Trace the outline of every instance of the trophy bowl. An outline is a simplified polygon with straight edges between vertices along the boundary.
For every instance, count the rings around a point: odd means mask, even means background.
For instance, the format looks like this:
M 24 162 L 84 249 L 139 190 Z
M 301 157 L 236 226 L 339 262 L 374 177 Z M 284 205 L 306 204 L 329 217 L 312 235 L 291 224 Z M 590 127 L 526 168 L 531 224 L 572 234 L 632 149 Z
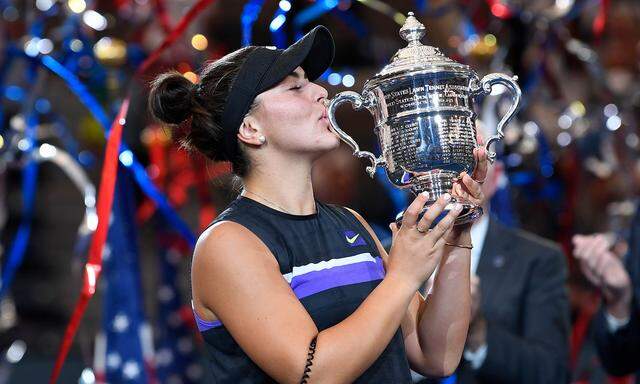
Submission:
M 497 125 L 497 133 L 485 142 L 489 161 L 494 161 L 496 154 L 489 150 L 490 144 L 503 138 L 503 128 L 515 114 L 520 104 L 521 92 L 516 82 L 517 78 L 495 73 L 480 78 L 471 68 L 447 58 L 435 47 L 423 45 L 420 41 L 425 33 L 425 27 L 410 12 L 399 34 L 408 44 L 396 53 L 389 64 L 365 83 L 362 94 L 350 91 L 338 93 L 329 103 L 328 115 L 333 132 L 352 148 L 355 156 L 368 159 L 371 163 L 366 170 L 372 178 L 378 166 L 383 167 L 390 182 L 397 188 L 410 190 L 415 194 L 425 191 L 429 191 L 429 198 L 425 210 L 445 193 L 451 193 L 453 185 L 463 171 L 471 174 L 476 166 L 473 151 L 477 146 L 474 105 L 473 98 L 490 93 L 494 84 L 503 84 L 511 95 L 511 106 Z M 377 157 L 371 152 L 361 151 L 357 143 L 339 127 L 335 114 L 339 105 L 348 101 L 356 110 L 365 108 L 373 115 L 381 156 Z M 458 225 L 471 222 L 482 214 L 482 208 L 459 197 L 454 197 L 445 210 L 445 214 L 456 203 L 462 203 L 463 209 L 454 224 Z M 402 220 L 402 211 L 395 220 L 399 225 Z

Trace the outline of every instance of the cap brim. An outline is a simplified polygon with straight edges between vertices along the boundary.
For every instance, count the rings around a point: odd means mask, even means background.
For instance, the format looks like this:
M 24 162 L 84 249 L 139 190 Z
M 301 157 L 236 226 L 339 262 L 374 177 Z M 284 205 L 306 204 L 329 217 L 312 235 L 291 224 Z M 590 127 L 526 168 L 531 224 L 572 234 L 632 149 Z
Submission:
M 319 77 L 329 68 L 333 61 L 335 51 L 335 47 L 332 35 L 326 27 L 322 26 L 317 26 L 281 53 L 264 78 L 268 79 L 261 88 L 265 90 L 274 86 L 295 70 L 299 66 L 303 68 L 309 81 L 314 81 Z

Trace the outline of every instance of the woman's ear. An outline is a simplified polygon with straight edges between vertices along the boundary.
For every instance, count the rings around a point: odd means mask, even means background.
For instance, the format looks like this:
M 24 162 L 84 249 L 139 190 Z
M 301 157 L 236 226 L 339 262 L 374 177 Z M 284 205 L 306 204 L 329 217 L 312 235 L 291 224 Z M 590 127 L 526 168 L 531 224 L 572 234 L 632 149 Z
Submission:
M 243 143 L 257 146 L 260 146 L 266 142 L 265 136 L 263 135 L 262 130 L 260 126 L 256 120 L 252 116 L 248 116 L 244 118 L 237 135 L 238 139 Z

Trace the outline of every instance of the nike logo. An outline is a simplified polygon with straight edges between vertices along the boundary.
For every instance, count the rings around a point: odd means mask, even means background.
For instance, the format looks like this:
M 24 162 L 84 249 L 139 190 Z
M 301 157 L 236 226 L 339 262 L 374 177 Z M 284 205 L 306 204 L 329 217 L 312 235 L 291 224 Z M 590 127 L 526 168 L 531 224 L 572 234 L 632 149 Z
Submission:
M 347 242 L 349 247 L 363 246 L 366 245 L 366 244 L 365 240 L 363 236 L 360 236 L 360 234 L 352 230 L 344 230 L 343 234 Z
M 357 239 L 359 236 L 359 234 L 355 234 L 355 236 L 351 237 L 345 235 L 346 239 L 349 244 L 354 244 L 354 243 Z

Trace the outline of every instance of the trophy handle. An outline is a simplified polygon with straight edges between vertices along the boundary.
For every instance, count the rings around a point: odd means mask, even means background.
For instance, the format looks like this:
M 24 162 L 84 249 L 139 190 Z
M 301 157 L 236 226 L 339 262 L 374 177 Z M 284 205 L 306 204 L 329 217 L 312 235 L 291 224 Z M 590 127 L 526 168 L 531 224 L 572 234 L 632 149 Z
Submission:
M 497 134 L 490 137 L 487 141 L 485 146 L 488 159 L 492 164 L 496 157 L 496 153 L 489 149 L 492 143 L 502 140 L 504 137 L 503 128 L 513 117 L 519 108 L 521 100 L 521 92 L 520 88 L 516 82 L 518 78 L 517 76 L 510 77 L 506 75 L 498 73 L 493 73 L 485 76 L 481 79 L 478 88 L 473 91 L 484 94 L 489 94 L 494 84 L 501 84 L 505 86 L 511 94 L 512 105 L 510 107 L 508 111 L 499 122 L 497 126 Z
M 366 100 L 358 93 L 351 91 L 345 91 L 336 95 L 330 102 L 328 109 L 328 115 L 331 130 L 338 135 L 338 137 L 353 149 L 353 155 L 360 158 L 367 158 L 372 164 L 366 168 L 367 173 L 373 178 L 377 167 L 384 164 L 382 157 L 376 158 L 373 153 L 366 151 L 361 151 L 356 141 L 349 135 L 342 130 L 340 128 L 335 117 L 335 113 L 339 105 L 345 102 L 351 103 L 355 111 L 369 106 L 374 102 L 370 99 Z

